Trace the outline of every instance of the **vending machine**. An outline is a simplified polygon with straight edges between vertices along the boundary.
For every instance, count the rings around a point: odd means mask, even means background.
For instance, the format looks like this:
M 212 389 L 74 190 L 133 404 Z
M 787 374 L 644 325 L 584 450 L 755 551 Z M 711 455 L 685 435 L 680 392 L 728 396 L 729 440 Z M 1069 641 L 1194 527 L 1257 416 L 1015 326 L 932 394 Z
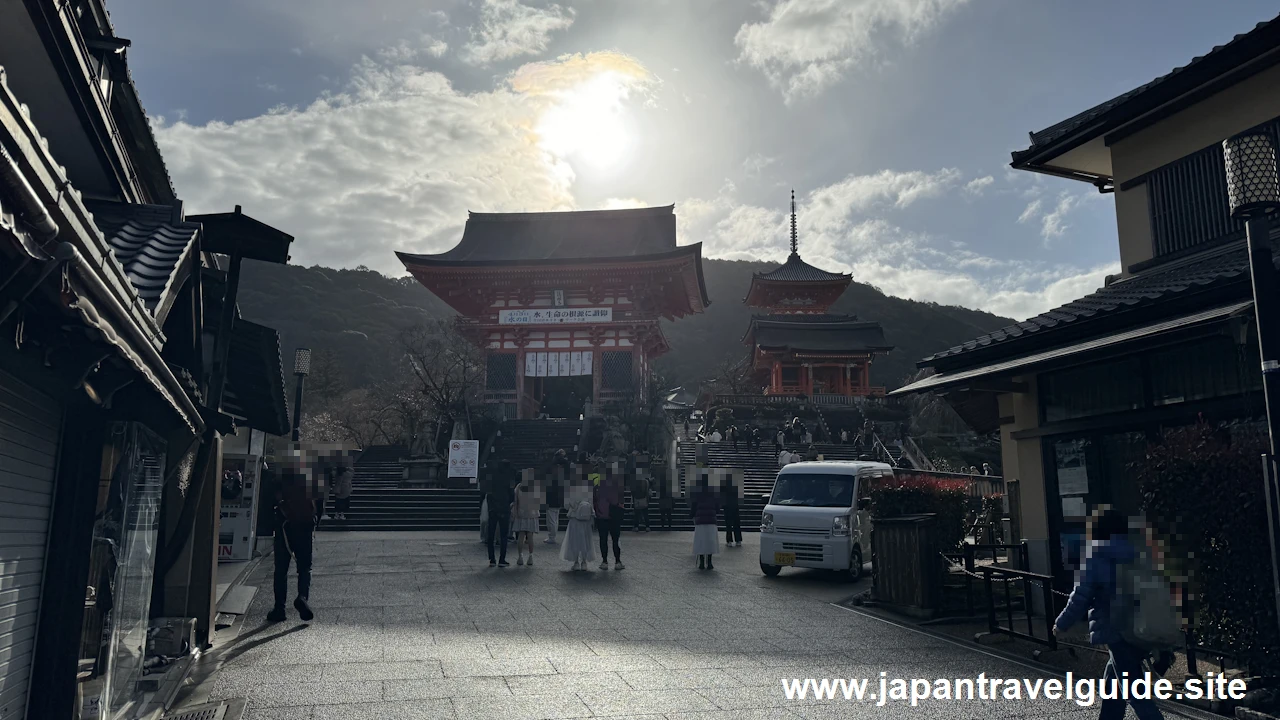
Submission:
M 219 561 L 242 561 L 251 559 L 256 541 L 256 524 L 265 434 L 261 431 L 240 427 L 235 435 L 224 438 L 222 459 L 221 504 L 218 555 Z

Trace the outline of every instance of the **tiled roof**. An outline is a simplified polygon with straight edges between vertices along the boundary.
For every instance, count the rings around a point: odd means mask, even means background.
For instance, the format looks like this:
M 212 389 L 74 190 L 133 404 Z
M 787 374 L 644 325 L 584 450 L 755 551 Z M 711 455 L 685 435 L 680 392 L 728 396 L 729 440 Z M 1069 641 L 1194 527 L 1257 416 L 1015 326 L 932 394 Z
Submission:
M 457 246 L 443 253 L 423 255 L 401 255 L 405 260 L 420 264 L 441 262 L 462 263 L 499 263 L 535 260 L 619 258 L 667 253 L 677 249 L 674 206 L 650 208 L 590 211 L 527 213 L 470 213 L 462 238 Z
M 950 359 L 996 346 L 1008 346 L 1000 355 L 1018 352 L 1030 345 L 1041 350 L 1050 343 L 1077 339 L 1074 335 L 1088 332 L 1088 328 L 1109 318 L 1121 322 L 1128 313 L 1136 314 L 1142 309 L 1169 303 L 1213 289 L 1243 282 L 1247 286 L 1249 271 L 1248 253 L 1243 243 L 1236 242 L 1167 264 L 1158 266 L 1140 274 L 1113 283 L 1086 296 L 1044 313 L 935 354 L 919 362 L 920 366 L 932 366 L 943 360 L 949 366 L 959 366 L 964 362 L 950 363 Z M 1067 338 L 1069 327 L 1080 331 Z
M 784 347 L 794 350 L 840 352 L 860 352 L 887 351 L 892 348 L 885 339 L 882 327 L 878 322 L 859 321 L 856 317 L 848 315 L 825 314 L 821 315 L 757 315 L 753 317 L 745 339 L 758 346 L 774 348 Z
M 1091 133 L 1094 137 L 1110 130 L 1109 120 L 1123 122 L 1146 111 L 1147 107 L 1177 96 L 1186 90 L 1181 86 L 1188 83 L 1195 85 L 1236 67 L 1254 56 L 1274 50 L 1276 43 L 1275 35 L 1280 34 L 1280 16 L 1257 24 L 1252 30 L 1235 36 L 1231 41 L 1219 46 L 1162 76 L 1038 132 L 1031 133 L 1031 148 L 1012 153 L 1015 165 L 1045 147 L 1092 125 L 1096 129 Z M 1129 108 L 1130 103 L 1138 103 L 1141 107 Z M 1113 113 L 1124 117 L 1110 118 Z
M 769 281 L 796 282 L 811 282 L 851 280 L 851 275 L 829 272 L 811 265 L 802 260 L 797 252 L 792 252 L 784 264 L 768 272 L 755 274 L 754 278 Z
M 142 205 L 86 200 L 86 205 L 111 248 L 112 253 L 124 268 L 126 276 L 153 316 L 162 315 L 165 309 L 164 299 L 171 288 L 182 281 L 185 264 L 201 225 L 191 222 L 173 222 L 173 208 L 168 206 Z

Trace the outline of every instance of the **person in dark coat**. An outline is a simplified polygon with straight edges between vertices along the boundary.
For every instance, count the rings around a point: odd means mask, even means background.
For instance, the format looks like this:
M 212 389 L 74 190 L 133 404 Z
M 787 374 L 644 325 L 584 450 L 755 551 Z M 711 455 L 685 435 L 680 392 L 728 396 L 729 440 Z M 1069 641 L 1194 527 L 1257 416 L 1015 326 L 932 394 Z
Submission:
M 316 468 L 306 468 L 299 450 L 292 448 L 276 469 L 274 548 L 274 606 L 267 616 L 268 621 L 277 622 L 285 620 L 290 560 L 296 562 L 297 576 L 297 595 L 293 604 L 303 622 L 311 621 L 314 615 L 309 603 L 313 550 L 314 531 L 318 522 L 317 511 L 318 502 L 324 495 L 324 481 L 315 477 Z
M 488 477 L 488 487 L 486 493 L 489 516 L 486 541 L 490 567 L 509 567 L 506 557 L 511 525 L 511 507 L 514 500 L 514 488 L 517 483 L 517 474 L 508 461 L 502 461 Z M 500 538 L 500 553 L 496 559 L 494 550 L 495 532 Z
M 1118 566 L 1134 563 L 1138 553 L 1129 537 L 1127 518 L 1117 510 L 1106 507 L 1096 510 L 1090 517 L 1087 528 L 1089 545 L 1080 578 L 1053 627 L 1054 634 L 1061 634 L 1088 617 L 1090 644 L 1107 646 L 1109 660 L 1104 671 L 1103 682 L 1121 678 L 1125 672 L 1130 679 L 1141 677 L 1147 652 L 1125 641 L 1119 628 L 1112 624 L 1111 607 L 1117 591 L 1116 578 Z M 1117 698 L 1101 700 L 1100 720 L 1119 720 L 1124 717 L 1126 702 L 1133 707 L 1134 713 L 1140 720 L 1152 720 L 1164 718 L 1153 700 Z
M 721 487 L 721 500 L 726 528 L 726 546 L 731 547 L 742 547 L 742 532 L 739 508 L 739 486 L 731 481 Z
M 571 469 L 565 449 L 558 449 L 554 457 L 548 472 L 546 502 L 546 516 L 545 520 L 547 536 L 544 542 L 548 544 L 556 544 L 561 510 L 564 506 L 564 489 L 569 480 Z

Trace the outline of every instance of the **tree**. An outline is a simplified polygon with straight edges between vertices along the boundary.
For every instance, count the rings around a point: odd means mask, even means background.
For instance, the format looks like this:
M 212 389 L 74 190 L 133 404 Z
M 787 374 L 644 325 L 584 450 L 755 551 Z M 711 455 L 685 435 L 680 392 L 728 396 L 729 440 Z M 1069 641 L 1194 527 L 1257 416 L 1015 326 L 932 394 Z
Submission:
M 709 388 L 713 394 L 741 395 L 755 395 L 760 394 L 761 389 L 754 376 L 755 375 L 749 356 L 732 354 L 727 356 L 713 370 L 709 384 Z
M 470 409 L 480 404 L 485 370 L 481 354 L 477 347 L 459 332 L 454 321 L 436 320 L 416 325 L 400 332 L 399 344 L 408 368 L 416 382 L 415 390 L 424 398 L 427 414 L 435 419 L 437 440 L 440 429 L 446 426 L 451 428 L 459 420 L 470 422 Z
M 325 406 L 340 398 L 348 388 L 344 373 L 337 355 L 334 351 L 328 348 L 318 348 L 312 352 L 310 375 L 306 378 L 306 392 L 310 402 Z

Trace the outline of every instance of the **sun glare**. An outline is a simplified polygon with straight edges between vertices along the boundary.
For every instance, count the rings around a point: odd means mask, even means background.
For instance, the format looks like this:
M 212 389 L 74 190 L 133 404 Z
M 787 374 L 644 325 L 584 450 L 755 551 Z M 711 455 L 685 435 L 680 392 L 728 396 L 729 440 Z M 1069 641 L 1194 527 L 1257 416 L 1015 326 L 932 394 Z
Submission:
M 548 152 L 572 162 L 578 160 L 598 170 L 611 170 L 620 167 L 629 157 L 634 145 L 634 134 L 623 103 L 630 93 L 626 79 L 613 72 L 602 72 L 568 90 L 559 93 L 556 103 L 543 114 L 537 129 L 541 144 Z

